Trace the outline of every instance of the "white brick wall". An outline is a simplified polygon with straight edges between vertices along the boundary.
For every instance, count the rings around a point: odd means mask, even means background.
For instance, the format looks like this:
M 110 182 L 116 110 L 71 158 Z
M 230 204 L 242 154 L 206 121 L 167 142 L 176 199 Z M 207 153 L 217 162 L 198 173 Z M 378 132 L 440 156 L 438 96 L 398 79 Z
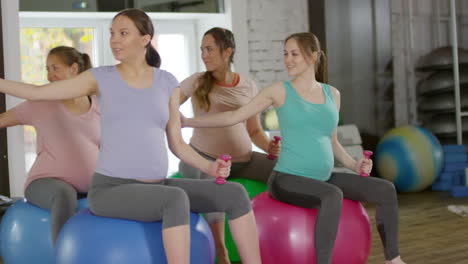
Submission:
M 307 0 L 248 0 L 247 5 L 249 52 L 250 76 L 255 80 L 259 88 L 264 87 L 274 82 L 289 79 L 283 65 L 283 40 L 292 33 L 308 31 L 308 27 Z

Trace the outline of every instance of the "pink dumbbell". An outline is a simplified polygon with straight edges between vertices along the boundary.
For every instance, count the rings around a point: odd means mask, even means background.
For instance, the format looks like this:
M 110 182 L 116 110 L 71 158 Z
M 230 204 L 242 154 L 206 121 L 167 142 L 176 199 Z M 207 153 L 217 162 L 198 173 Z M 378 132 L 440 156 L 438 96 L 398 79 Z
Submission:
M 227 154 L 223 154 L 219 156 L 219 158 L 227 162 L 230 160 L 231 160 L 231 156 Z M 218 184 L 225 184 L 226 182 L 225 178 L 221 177 L 217 177 L 215 181 Z
M 364 150 L 363 153 L 365 159 L 370 159 L 370 158 L 373 154 L 373 152 L 368 150 Z M 360 176 L 364 177 L 368 177 L 369 175 L 369 174 L 362 172 L 361 171 Z
M 278 144 L 281 139 L 282 138 L 278 136 L 274 136 L 273 139 L 274 139 L 274 143 L 277 144 Z M 267 157 L 269 158 L 267 159 L 273 160 L 277 158 L 277 156 L 275 155 L 270 155 L 270 153 Z

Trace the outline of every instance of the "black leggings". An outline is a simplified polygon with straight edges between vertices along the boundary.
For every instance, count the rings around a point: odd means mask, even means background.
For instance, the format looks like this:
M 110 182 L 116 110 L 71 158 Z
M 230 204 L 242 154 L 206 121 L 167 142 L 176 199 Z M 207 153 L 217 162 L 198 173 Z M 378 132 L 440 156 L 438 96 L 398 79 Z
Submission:
M 266 154 L 256 152 L 252 152 L 251 159 L 247 162 L 240 162 L 232 163 L 229 179 L 240 178 L 254 180 L 266 183 L 268 180 L 276 163 L 276 160 L 269 160 Z M 198 169 L 194 168 L 187 164 L 181 161 L 179 164 L 179 172 L 184 178 L 195 179 L 208 179 L 213 180 L 213 177 L 204 173 Z M 205 214 L 205 218 L 209 224 L 224 221 L 224 213 L 218 212 L 214 213 Z M 198 150 L 192 146 L 199 154 L 208 160 L 213 160 L 215 159 Z
M 290 204 L 306 208 L 319 208 L 315 226 L 315 240 L 316 260 L 318 264 L 326 264 L 331 263 L 332 252 L 337 232 L 343 197 L 351 200 L 368 202 L 376 204 L 376 218 L 377 228 L 384 247 L 385 259 L 390 260 L 399 256 L 398 241 L 398 203 L 395 189 L 393 183 L 382 179 L 371 177 L 362 177 L 356 174 L 338 173 L 332 173 L 331 178 L 325 182 L 306 177 L 286 174 L 274 170 L 269 180 L 269 193 L 277 200 Z
M 27 201 L 37 206 L 50 211 L 51 213 L 51 237 L 54 244 L 61 229 L 68 219 L 74 214 L 77 207 L 77 199 L 84 197 L 86 197 L 86 194 L 78 193 L 72 185 L 62 180 L 53 178 L 43 178 L 32 181 L 25 190 L 25 196 Z
M 110 177 L 95 172 L 88 197 L 89 207 L 94 214 L 101 216 L 136 220 L 149 222 L 163 220 L 163 228 L 189 224 L 189 210 L 199 213 L 225 212 L 230 220 L 243 216 L 251 211 L 250 201 L 245 190 L 242 185 L 232 182 L 228 182 L 224 184 L 218 184 L 211 180 L 175 179 L 164 179 L 159 182 L 149 183 L 129 179 Z

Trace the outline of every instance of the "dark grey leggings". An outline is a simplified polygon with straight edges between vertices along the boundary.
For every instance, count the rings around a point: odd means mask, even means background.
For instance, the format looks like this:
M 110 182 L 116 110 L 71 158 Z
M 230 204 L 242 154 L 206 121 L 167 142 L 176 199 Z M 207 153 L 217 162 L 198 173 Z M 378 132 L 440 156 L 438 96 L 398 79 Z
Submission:
M 254 180 L 266 183 L 276 163 L 276 160 L 269 160 L 266 154 L 255 152 L 253 152 L 251 158 L 248 162 L 237 162 L 232 164 L 229 179 L 238 178 L 242 178 Z M 181 161 L 179 164 L 179 172 L 184 178 L 197 179 L 209 179 L 213 180 L 212 176 L 208 175 L 197 169 Z M 224 221 L 224 213 L 220 212 L 205 214 L 205 218 L 209 224 L 216 222 Z M 198 150 L 192 146 L 200 155 L 209 160 L 214 160 L 213 158 Z
M 334 245 L 341 211 L 343 197 L 351 200 L 368 202 L 376 204 L 376 218 L 377 228 L 384 246 L 385 259 L 390 260 L 399 256 L 398 241 L 398 203 L 395 189 L 393 184 L 387 180 L 371 177 L 363 177 L 354 174 L 340 173 L 332 173 L 331 178 L 325 182 L 301 176 L 292 175 L 274 171 L 269 180 L 269 193 L 276 199 L 283 202 L 306 208 L 319 208 L 315 226 L 315 240 L 316 260 L 318 264 L 326 264 L 331 263 L 332 251 Z
M 242 185 L 232 182 L 220 185 L 211 180 L 175 179 L 165 179 L 156 183 L 147 183 L 131 179 L 126 179 L 106 176 L 95 172 L 88 197 L 89 207 L 94 214 L 101 216 L 136 220 L 149 222 L 163 220 L 163 228 L 189 224 L 189 210 L 198 213 L 225 212 L 230 220 L 243 216 L 251 211 L 250 201 L 245 190 Z
M 85 194 L 79 194 L 74 187 L 70 184 L 61 180 L 53 178 L 43 178 L 32 181 L 25 190 L 25 196 L 27 201 L 37 206 L 50 211 L 51 213 L 51 235 L 53 243 L 55 244 L 58 235 L 61 229 L 68 219 L 74 214 L 77 207 L 77 199 L 85 196 Z

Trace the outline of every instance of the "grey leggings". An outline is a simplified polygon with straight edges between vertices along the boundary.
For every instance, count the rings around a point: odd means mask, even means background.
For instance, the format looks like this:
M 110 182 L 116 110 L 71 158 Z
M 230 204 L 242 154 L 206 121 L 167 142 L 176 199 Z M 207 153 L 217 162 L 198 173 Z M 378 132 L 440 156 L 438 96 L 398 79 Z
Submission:
M 27 201 L 39 207 L 51 211 L 51 236 L 53 244 L 55 244 L 58 235 L 61 229 L 68 219 L 74 214 L 77 207 L 77 199 L 87 196 L 82 193 L 77 193 L 76 189 L 70 184 L 61 180 L 53 178 L 42 178 L 33 181 L 28 185 L 25 191 L 25 196 Z
M 220 185 L 211 180 L 173 179 L 165 179 L 156 183 L 147 183 L 131 179 L 111 177 L 95 173 L 88 197 L 89 207 L 93 213 L 100 216 L 136 220 L 149 222 L 163 220 L 163 228 L 189 224 L 189 210 L 197 213 L 226 212 L 230 221 L 251 212 L 250 201 L 244 188 L 240 184 L 231 182 Z
M 229 179 L 238 178 L 242 178 L 254 180 L 266 183 L 276 163 L 276 160 L 269 160 L 266 154 L 255 152 L 253 152 L 251 158 L 248 162 L 237 162 L 232 164 Z M 184 178 L 197 179 L 209 179 L 213 180 L 213 177 L 202 172 L 181 161 L 179 164 L 179 172 Z M 224 221 L 224 213 L 220 212 L 205 214 L 205 218 L 209 224 L 217 222 Z M 213 161 L 213 158 L 198 150 L 192 146 L 200 155 L 209 160 Z
M 354 174 L 340 173 L 332 173 L 331 178 L 325 182 L 310 178 L 283 173 L 274 171 L 269 181 L 269 193 L 276 199 L 283 202 L 306 208 L 319 208 L 315 226 L 315 237 L 316 263 L 321 264 L 326 264 L 331 263 L 332 251 L 336 236 L 340 216 L 343 197 L 351 200 L 368 202 L 376 204 L 376 220 L 377 228 L 384 246 L 385 259 L 390 260 L 399 256 L 398 241 L 398 205 L 396 193 L 394 186 L 390 181 L 372 177 L 363 177 Z

